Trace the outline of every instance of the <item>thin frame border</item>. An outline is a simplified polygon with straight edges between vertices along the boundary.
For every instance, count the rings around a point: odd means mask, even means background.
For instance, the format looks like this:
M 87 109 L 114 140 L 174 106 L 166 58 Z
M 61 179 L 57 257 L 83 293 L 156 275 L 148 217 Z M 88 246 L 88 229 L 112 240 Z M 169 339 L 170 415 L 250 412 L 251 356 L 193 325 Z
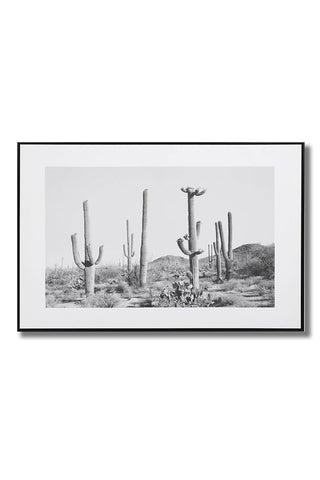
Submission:
M 305 240 L 304 236 L 305 216 L 305 142 L 17 142 L 17 331 L 20 332 L 305 332 Z M 300 287 L 301 315 L 300 328 L 199 328 L 128 328 L 47 328 L 20 328 L 20 292 L 21 288 L 20 281 L 20 179 L 20 145 L 300 145 L 301 147 L 301 272 Z

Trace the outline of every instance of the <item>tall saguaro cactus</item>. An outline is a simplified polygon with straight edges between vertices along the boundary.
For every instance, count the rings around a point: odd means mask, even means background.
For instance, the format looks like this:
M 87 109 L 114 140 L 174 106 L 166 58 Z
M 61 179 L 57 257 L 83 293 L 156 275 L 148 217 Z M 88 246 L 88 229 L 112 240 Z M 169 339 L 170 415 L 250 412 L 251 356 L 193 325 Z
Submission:
M 216 222 L 215 221 L 215 226 L 216 240 L 213 244 L 215 254 L 216 258 L 216 263 L 217 281 L 218 283 L 222 283 L 221 268 L 221 247 L 219 235 L 218 223 Z
M 133 249 L 133 243 L 134 237 L 132 232 L 131 237 L 131 243 L 130 240 L 130 235 L 129 220 L 126 220 L 127 241 L 127 252 L 126 249 L 125 244 L 123 244 L 123 251 L 124 255 L 127 259 L 127 271 L 129 275 L 132 270 L 132 259 L 135 254 L 134 250 Z
M 147 279 L 147 270 L 148 266 L 147 257 L 147 237 L 148 215 L 148 189 L 143 190 L 143 196 L 142 219 L 142 230 L 141 237 L 140 260 L 140 286 L 145 286 Z
M 189 256 L 190 265 L 190 269 L 192 274 L 193 282 L 193 289 L 196 294 L 199 290 L 199 261 L 198 256 L 203 253 L 203 250 L 197 248 L 197 241 L 200 234 L 201 222 L 195 222 L 195 216 L 194 205 L 195 197 L 202 195 L 207 191 L 205 189 L 197 188 L 187 187 L 185 188 L 181 188 L 181 192 L 187 193 L 188 205 L 188 234 L 183 237 L 178 239 L 177 243 L 180 249 L 184 254 Z M 184 245 L 184 239 L 188 241 L 188 250 Z
M 103 245 L 99 246 L 99 251 L 98 256 L 96 260 L 94 260 L 91 247 L 90 226 L 88 204 L 87 200 L 83 202 L 84 224 L 84 236 L 85 256 L 85 260 L 86 261 L 82 262 L 80 257 L 77 242 L 77 234 L 75 233 L 71 236 L 72 248 L 74 261 L 77 266 L 82 270 L 84 270 L 85 282 L 85 291 L 87 296 L 94 294 L 95 272 L 95 266 L 101 262 L 103 254 Z
M 221 241 L 221 248 L 225 262 L 226 270 L 226 280 L 229 280 L 232 276 L 233 260 L 232 237 L 232 216 L 231 212 L 228 212 L 228 252 L 226 249 L 226 245 L 225 243 L 222 223 L 220 220 L 218 223 Z

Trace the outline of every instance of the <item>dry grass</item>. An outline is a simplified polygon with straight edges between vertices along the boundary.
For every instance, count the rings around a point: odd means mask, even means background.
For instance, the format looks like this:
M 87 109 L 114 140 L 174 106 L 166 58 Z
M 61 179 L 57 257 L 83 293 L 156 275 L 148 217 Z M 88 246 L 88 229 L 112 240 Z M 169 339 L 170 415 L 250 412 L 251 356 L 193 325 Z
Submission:
M 87 308 L 112 308 L 116 307 L 120 300 L 120 296 L 118 295 L 113 294 L 109 294 L 102 292 L 100 292 L 87 298 L 84 303 L 83 306 Z
M 157 269 L 154 265 L 149 274 L 147 287 L 139 288 L 136 277 L 136 271 L 134 271 L 134 278 L 128 278 L 120 267 L 110 267 L 97 269 L 96 278 L 95 295 L 87 300 L 85 296 L 83 274 L 78 270 L 47 271 L 46 278 L 46 306 L 50 308 L 59 307 L 66 307 L 113 308 L 120 304 L 125 307 L 129 301 L 135 297 L 148 299 L 147 306 L 175 306 L 175 301 L 166 305 L 162 305 L 161 298 L 162 293 L 171 289 L 174 282 L 178 281 L 190 282 L 187 268 L 172 269 L 169 265 L 166 269 L 162 266 Z M 267 280 L 259 276 L 244 278 L 234 278 L 221 284 L 216 283 L 212 270 L 205 269 L 201 274 L 200 283 L 203 293 L 194 304 L 184 306 L 213 307 L 231 307 L 235 308 L 250 307 L 274 307 L 274 280 Z M 131 285 L 127 284 L 130 280 Z

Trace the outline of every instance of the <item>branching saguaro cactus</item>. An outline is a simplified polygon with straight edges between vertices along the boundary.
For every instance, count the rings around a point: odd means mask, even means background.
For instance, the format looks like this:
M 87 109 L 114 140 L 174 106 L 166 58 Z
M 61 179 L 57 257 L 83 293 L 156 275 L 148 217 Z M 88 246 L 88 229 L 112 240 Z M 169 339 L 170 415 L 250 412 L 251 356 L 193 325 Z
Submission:
M 221 246 L 220 242 L 219 233 L 218 223 L 216 221 L 215 224 L 216 241 L 214 243 L 213 241 L 213 246 L 216 258 L 216 267 L 217 279 L 216 279 L 218 283 L 222 283 L 223 282 L 222 278 L 221 269 Z
M 226 270 L 226 280 L 229 280 L 232 276 L 233 260 L 232 237 L 232 216 L 231 212 L 228 212 L 228 252 L 226 249 L 226 245 L 225 243 L 222 223 L 220 220 L 218 223 L 221 241 L 221 248 L 225 262 Z
M 124 243 L 123 246 L 123 251 L 124 255 L 127 259 L 127 273 L 130 274 L 132 270 L 132 258 L 134 257 L 135 253 L 133 249 L 133 245 L 134 237 L 132 232 L 131 237 L 131 243 L 130 240 L 130 235 L 129 220 L 126 220 L 127 241 L 127 251 Z
M 86 261 L 82 262 L 80 257 L 77 242 L 77 234 L 75 233 L 71 236 L 73 256 L 75 264 L 82 270 L 84 270 L 85 282 L 85 291 L 87 296 L 94 294 L 95 272 L 95 266 L 101 262 L 103 254 L 103 245 L 99 246 L 99 252 L 96 261 L 94 260 L 91 248 L 90 227 L 88 206 L 88 202 L 87 200 L 83 202 L 84 224 L 84 234 L 85 256 L 85 260 Z
M 195 222 L 194 200 L 196 196 L 204 195 L 206 189 L 186 187 L 180 189 L 185 193 L 187 193 L 188 205 L 188 234 L 183 237 L 178 239 L 177 243 L 180 249 L 184 254 L 189 256 L 190 268 L 192 275 L 193 289 L 196 294 L 199 290 L 199 261 L 198 256 L 203 253 L 203 250 L 197 248 L 197 240 L 200 234 L 201 222 Z M 184 245 L 184 239 L 188 241 L 188 250 Z
M 148 254 L 147 249 L 147 237 L 148 215 L 148 191 L 146 188 L 143 192 L 143 196 L 142 219 L 142 230 L 141 237 L 140 260 L 140 286 L 145 286 L 147 279 L 147 270 L 148 266 L 147 257 Z

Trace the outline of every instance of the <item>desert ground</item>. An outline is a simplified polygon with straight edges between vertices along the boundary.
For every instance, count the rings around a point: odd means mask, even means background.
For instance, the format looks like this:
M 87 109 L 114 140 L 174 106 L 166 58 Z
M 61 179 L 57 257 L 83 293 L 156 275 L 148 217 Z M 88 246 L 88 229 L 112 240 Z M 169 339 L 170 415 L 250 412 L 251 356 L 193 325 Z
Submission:
M 139 267 L 134 263 L 129 274 L 126 263 L 115 265 L 100 265 L 96 268 L 94 295 L 86 296 L 84 288 L 84 273 L 75 266 L 67 268 L 46 268 L 46 306 L 50 308 L 121 308 L 164 307 L 190 308 L 209 307 L 271 307 L 275 306 L 274 287 L 274 246 L 265 246 L 258 244 L 247 244 L 234 249 L 234 255 L 232 275 L 229 280 L 225 280 L 225 268 L 222 260 L 222 282 L 217 280 L 215 258 L 210 263 L 208 257 L 200 258 L 200 291 L 195 295 L 192 290 L 188 260 L 184 257 L 170 255 L 161 257 L 148 263 L 147 285 L 143 287 L 139 287 Z

